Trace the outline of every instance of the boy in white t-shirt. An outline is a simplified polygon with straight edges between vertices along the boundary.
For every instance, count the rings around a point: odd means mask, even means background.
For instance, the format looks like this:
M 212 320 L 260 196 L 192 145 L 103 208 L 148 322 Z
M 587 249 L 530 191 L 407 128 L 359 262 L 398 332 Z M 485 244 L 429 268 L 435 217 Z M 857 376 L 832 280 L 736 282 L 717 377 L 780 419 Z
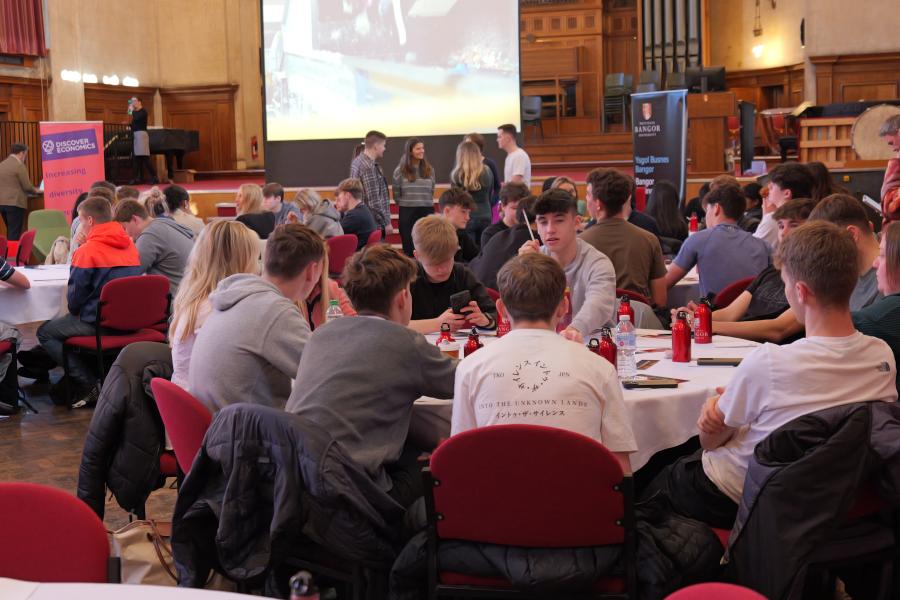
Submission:
M 521 183 L 530 189 L 531 183 L 531 160 L 526 151 L 517 145 L 517 130 L 514 124 L 505 124 L 498 127 L 497 143 L 499 147 L 507 153 L 504 165 L 504 183 Z
M 565 297 L 566 277 L 557 261 L 541 254 L 531 253 L 510 259 L 498 273 L 498 283 L 502 305 L 509 316 L 512 332 L 463 360 L 457 367 L 451 425 L 451 435 L 474 428 L 503 424 L 526 424 L 550 426 L 583 434 L 600 442 L 616 455 L 625 472 L 631 472 L 627 454 L 637 449 L 616 371 L 607 360 L 589 351 L 584 345 L 569 341 L 555 333 L 556 325 L 569 308 Z
M 661 490 L 667 493 L 675 511 L 720 528 L 731 528 L 742 495 L 745 475 L 755 447 L 777 428 L 801 416 L 839 405 L 868 401 L 895 402 L 898 396 L 895 383 L 896 365 L 890 349 L 883 341 L 861 334 L 854 328 L 849 309 L 849 300 L 857 282 L 857 250 L 851 233 L 827 222 L 811 222 L 800 227 L 782 241 L 780 249 L 781 275 L 785 285 L 785 295 L 799 322 L 805 325 L 807 337 L 789 345 L 764 344 L 749 354 L 737 369 L 728 387 L 705 403 L 698 421 L 702 451 L 680 460 L 661 473 L 644 496 Z

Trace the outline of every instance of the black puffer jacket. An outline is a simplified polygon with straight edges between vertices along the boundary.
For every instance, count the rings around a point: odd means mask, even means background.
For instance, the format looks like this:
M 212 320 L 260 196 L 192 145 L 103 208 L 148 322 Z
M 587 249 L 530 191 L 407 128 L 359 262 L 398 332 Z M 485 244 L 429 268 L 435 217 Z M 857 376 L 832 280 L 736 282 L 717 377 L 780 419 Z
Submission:
M 254 578 L 279 564 L 295 550 L 312 542 L 323 545 L 341 558 L 389 565 L 395 557 L 397 524 L 405 510 L 381 489 L 362 468 L 354 463 L 328 433 L 302 417 L 261 405 L 235 404 L 220 410 L 207 432 L 201 448 L 180 489 L 174 514 L 172 545 L 181 587 L 203 587 L 210 569 L 220 570 L 238 582 Z
M 729 540 L 729 550 L 726 559 L 732 578 L 774 600 L 801 598 L 808 569 L 818 550 L 832 540 L 863 486 L 873 481 L 878 485 L 881 497 L 900 508 L 900 403 L 866 402 L 835 407 L 800 417 L 775 430 L 756 447 L 748 468 L 737 518 Z M 859 556 L 870 551 L 856 543 Z
M 168 346 L 162 343 L 138 342 L 123 349 L 112 366 L 105 380 L 98 403 L 93 415 L 85 442 L 79 473 L 77 495 L 103 519 L 106 487 L 113 493 L 119 505 L 126 511 L 135 512 L 142 509 L 150 493 L 164 484 L 159 468 L 159 456 L 165 448 L 165 437 L 163 425 L 150 391 L 150 380 L 155 377 L 170 379 L 172 372 L 171 352 Z

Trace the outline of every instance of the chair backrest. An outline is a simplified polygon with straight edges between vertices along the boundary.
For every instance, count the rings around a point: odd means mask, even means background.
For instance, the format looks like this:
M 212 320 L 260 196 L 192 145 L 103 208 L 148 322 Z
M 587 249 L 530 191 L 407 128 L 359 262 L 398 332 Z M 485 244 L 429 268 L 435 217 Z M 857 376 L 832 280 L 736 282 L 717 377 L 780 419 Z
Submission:
M 381 242 L 382 238 L 382 233 L 380 229 L 376 229 L 376 230 L 372 232 L 369 236 L 367 241 L 366 246 L 373 246 Z
M 38 229 L 48 227 L 65 228 L 69 228 L 69 224 L 64 212 L 59 210 L 47 209 L 35 210 L 28 215 L 27 229 Z
M 53 487 L 23 482 L 2 482 L 0 486 L 0 547 L 11 549 L 0 562 L 0 577 L 41 582 L 105 583 L 108 579 L 109 543 L 106 530 L 101 520 L 85 503 L 69 493 Z
M 625 83 L 625 75 L 622 71 L 617 73 L 608 73 L 605 77 L 604 82 L 606 90 L 607 89 L 619 87 L 624 87 Z
M 326 243 L 328 247 L 329 255 L 329 271 L 333 274 L 338 274 L 342 273 L 345 263 L 356 251 L 358 243 L 358 239 L 356 235 L 352 234 L 345 234 L 326 239 Z
M 639 301 L 649 305 L 651 304 L 650 300 L 641 294 L 626 289 L 620 288 L 616 288 L 615 292 L 618 299 L 626 295 L 630 300 Z
M 664 254 L 669 255 L 677 255 L 683 243 L 682 241 L 675 238 L 671 238 L 663 236 L 660 236 L 660 240 L 662 249 Z
M 630 92 L 633 88 L 633 82 L 634 78 L 632 74 L 626 74 L 624 77 L 624 87 Z
M 168 320 L 170 299 L 169 288 L 169 281 L 166 277 L 158 275 L 141 275 L 118 278 L 108 281 L 101 290 L 99 307 L 100 315 L 100 326 L 122 331 L 134 331 L 140 329 L 155 328 Z
M 524 96 L 522 100 L 522 117 L 526 120 L 535 120 L 541 117 L 542 103 L 542 98 L 539 96 Z
M 725 583 L 703 583 L 684 588 L 675 592 L 667 596 L 665 600 L 765 600 L 765 596 L 762 595 L 753 590 L 741 586 Z
M 486 288 L 488 294 L 491 299 L 495 302 L 500 299 L 500 293 L 496 289 L 490 288 Z
M 189 393 L 170 381 L 160 378 L 153 378 L 151 382 L 151 388 L 161 417 L 170 440 L 178 463 L 184 473 L 188 473 L 202 444 L 203 438 L 212 421 L 212 415 L 207 407 Z
M 660 82 L 659 72 L 654 70 L 645 70 L 640 73 L 639 80 L 639 84 L 653 84 L 654 86 L 658 86 Z
M 666 89 L 670 90 L 675 89 L 686 89 L 686 79 L 684 73 L 680 72 L 672 72 L 667 75 L 666 82 Z
M 433 501 L 437 533 L 440 538 L 523 547 L 579 547 L 624 543 L 627 524 L 625 492 L 626 479 L 618 462 L 611 452 L 593 439 L 563 429 L 529 425 L 498 425 L 471 430 L 451 437 L 432 454 L 430 465 L 431 484 L 426 492 Z
M 756 278 L 752 277 L 748 277 L 733 282 L 720 291 L 715 297 L 714 302 L 716 309 L 724 308 L 730 305 L 750 284 Z
M 16 254 L 16 263 L 21 266 L 27 264 L 31 257 L 36 233 L 36 230 L 28 230 L 20 236 L 18 247 Z
M 639 93 L 657 91 L 658 87 L 656 83 L 639 83 L 636 90 Z

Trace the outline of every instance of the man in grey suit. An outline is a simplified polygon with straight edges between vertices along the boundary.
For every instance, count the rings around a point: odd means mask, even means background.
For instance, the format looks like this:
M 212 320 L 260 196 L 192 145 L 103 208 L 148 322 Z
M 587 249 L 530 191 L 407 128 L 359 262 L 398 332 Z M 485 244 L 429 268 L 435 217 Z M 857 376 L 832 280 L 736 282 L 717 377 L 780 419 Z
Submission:
M 36 195 L 41 193 L 31 184 L 27 169 L 24 163 L 28 148 L 23 144 L 14 142 L 11 146 L 11 155 L 0 163 L 0 212 L 7 227 L 7 238 L 14 241 L 18 241 L 24 224 L 27 206 L 27 199 L 29 195 Z

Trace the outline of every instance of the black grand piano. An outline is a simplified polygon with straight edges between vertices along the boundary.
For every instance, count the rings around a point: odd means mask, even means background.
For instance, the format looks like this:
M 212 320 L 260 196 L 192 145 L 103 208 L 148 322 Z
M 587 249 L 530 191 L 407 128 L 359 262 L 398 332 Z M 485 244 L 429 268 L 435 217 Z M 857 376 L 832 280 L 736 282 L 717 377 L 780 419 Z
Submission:
M 125 125 L 104 124 L 104 155 L 107 178 L 114 183 L 123 183 L 132 179 L 132 165 L 133 139 L 130 127 Z M 183 160 L 186 153 L 199 150 L 199 132 L 195 130 L 188 130 L 168 128 L 148 128 L 150 155 L 164 154 L 169 179 L 173 175 L 176 163 L 178 169 L 183 169 Z

